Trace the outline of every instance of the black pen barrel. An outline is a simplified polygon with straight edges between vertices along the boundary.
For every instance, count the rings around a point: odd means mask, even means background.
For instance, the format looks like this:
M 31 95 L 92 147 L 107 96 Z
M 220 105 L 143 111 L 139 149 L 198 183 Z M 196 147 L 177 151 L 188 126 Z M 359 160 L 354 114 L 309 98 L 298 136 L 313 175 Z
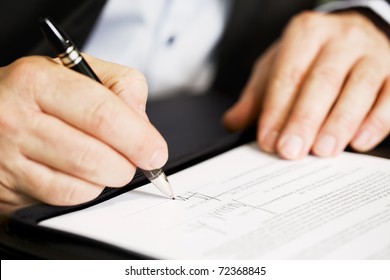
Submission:
M 71 69 L 87 76 L 101 83 L 100 79 L 97 76 L 93 71 L 89 65 L 88 65 L 84 59 L 82 59 L 79 63 L 71 67 L 68 67 Z

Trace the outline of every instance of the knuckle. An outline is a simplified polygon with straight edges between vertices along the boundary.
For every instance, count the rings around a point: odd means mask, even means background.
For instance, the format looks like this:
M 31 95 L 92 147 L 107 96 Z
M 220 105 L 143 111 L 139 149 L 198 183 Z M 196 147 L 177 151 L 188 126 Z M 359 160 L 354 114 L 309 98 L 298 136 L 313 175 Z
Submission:
M 8 114 L 6 111 L 1 110 L 0 117 L 0 136 L 3 136 L 15 134 L 19 131 L 19 125 L 17 119 L 12 117 L 11 118 L 12 114 Z
M 124 92 L 128 92 L 128 91 L 132 92 L 135 97 L 140 100 L 146 102 L 148 94 L 148 85 L 146 77 L 139 71 L 135 69 L 130 68 L 123 72 L 123 73 L 120 77 L 110 88 L 119 95 Z
M 384 117 L 377 114 L 372 114 L 367 118 L 368 126 L 370 127 L 379 134 L 388 133 L 390 130 L 390 121 Z
M 125 77 L 130 80 L 135 80 L 140 82 L 146 85 L 147 87 L 147 81 L 146 77 L 143 73 L 138 70 L 133 68 L 129 68 L 125 73 Z
M 83 184 L 89 184 L 84 182 L 84 183 L 79 182 L 76 177 L 73 182 L 69 182 L 65 184 L 59 179 L 53 176 L 51 181 L 47 184 L 46 197 L 45 202 L 52 205 L 63 206 L 68 206 L 86 202 L 87 201 L 94 198 L 90 195 L 88 199 L 85 195 L 80 194 L 80 189 L 87 186 Z M 57 185 L 62 184 L 58 187 L 52 187 L 55 186 L 59 186 Z
M 273 103 L 267 102 L 263 102 L 262 106 L 261 107 L 261 114 L 266 117 L 270 116 L 271 117 L 279 117 L 281 111 L 280 108 Z
M 69 185 L 64 188 L 61 189 L 60 193 L 57 189 L 57 192 L 52 192 L 52 203 L 56 205 L 72 205 L 78 203 L 80 203 L 80 199 L 78 197 L 77 186 L 71 185 Z
M 77 198 L 77 194 L 75 186 L 71 184 L 63 185 L 62 180 L 58 177 L 60 176 L 58 172 L 53 171 L 46 175 L 44 180 L 41 180 L 41 182 L 34 185 L 34 192 L 37 197 L 41 198 L 42 201 L 49 204 L 62 206 L 67 205 L 71 205 L 75 204 L 78 200 Z
M 40 70 L 45 68 L 43 67 L 47 67 L 47 61 L 41 57 L 32 56 L 30 57 L 26 57 L 20 58 L 15 61 L 7 67 L 7 70 L 5 76 L 6 79 L 12 87 L 16 86 L 20 86 L 22 89 L 17 92 L 24 92 L 35 84 L 43 79 L 45 79 L 45 75 L 40 74 L 43 72 Z M 45 80 L 41 82 L 44 84 Z
M 68 205 L 72 203 L 74 194 L 67 192 L 72 191 L 67 188 L 63 189 L 61 181 L 59 178 L 59 172 L 51 169 L 47 172 L 43 171 L 43 169 L 36 169 L 32 172 L 30 165 L 27 161 L 20 161 L 16 169 L 18 180 L 21 182 L 16 184 L 16 188 L 19 193 L 24 193 L 41 201 L 53 205 Z
M 342 29 L 342 31 L 341 33 L 343 37 L 346 41 L 351 41 L 355 42 L 357 38 L 362 38 L 360 37 L 364 36 L 364 32 L 362 28 L 359 26 L 355 24 L 345 24 Z
M 9 73 L 13 74 L 17 77 L 23 76 L 26 73 L 31 73 L 29 72 L 35 73 L 35 69 L 36 71 L 37 69 L 36 65 L 41 61 L 35 57 L 24 57 L 16 60 L 9 66 Z
M 89 111 L 86 115 L 87 120 L 86 122 L 89 129 L 93 132 L 103 132 L 108 135 L 111 131 L 112 125 L 115 121 L 116 105 L 109 96 L 102 96 L 96 103 L 90 106 Z
M 293 17 L 291 23 L 293 23 L 291 24 L 300 28 L 310 29 L 317 26 L 319 23 L 320 25 L 320 20 L 323 16 L 319 13 L 314 11 L 304 11 Z
M 24 104 L 13 103 L 13 101 L 9 102 L 5 101 L 6 102 L 0 102 L 0 121 L 0 140 L 7 138 L 12 139 L 12 143 L 17 143 L 19 138 L 20 141 L 27 135 L 24 133 L 30 133 L 37 130 L 36 128 L 40 126 L 41 119 L 38 114 L 34 111 L 29 110 L 26 106 L 20 106 Z
M 20 133 L 27 128 L 29 123 L 35 118 L 35 114 L 26 108 L 26 106 L 22 106 L 14 100 L 0 100 L 0 140 L 2 137 L 14 137 L 19 135 L 24 136 Z
M 145 105 L 148 97 L 148 85 L 146 77 L 139 71 L 134 69 L 129 69 L 125 74 L 126 87 L 130 86 L 137 101 Z
M 148 85 L 146 76 L 141 72 L 135 69 L 131 68 L 129 68 L 124 74 L 124 80 L 131 84 L 134 83 L 135 83 L 146 95 L 148 91 Z
M 43 128 L 41 127 L 45 127 L 43 121 L 42 115 L 34 112 L 29 113 L 26 117 L 24 117 L 26 125 L 26 130 L 33 133 L 33 134 L 38 132 L 39 135 L 39 131 Z
M 311 79 L 316 81 L 320 81 L 324 84 L 328 86 L 335 87 L 339 85 L 342 81 L 342 75 L 340 75 L 338 69 L 335 67 L 327 66 L 325 67 L 320 67 L 312 72 L 311 77 L 312 75 Z
M 266 126 L 266 124 L 271 123 L 278 124 L 277 127 L 281 127 L 284 121 L 285 117 L 285 113 L 281 107 L 277 106 L 277 104 L 272 104 L 266 103 L 268 104 L 263 104 L 262 109 L 261 115 L 260 119 L 261 127 Z
M 100 164 L 103 162 L 102 153 L 92 145 L 88 145 L 81 149 L 77 149 L 70 151 L 69 162 L 69 172 L 72 174 L 79 174 L 87 179 L 91 179 L 96 173 Z
M 338 113 L 334 116 L 333 123 L 338 129 L 339 127 L 339 131 L 344 131 L 351 132 L 355 130 L 356 126 L 355 120 L 354 119 L 352 115 L 346 112 L 342 113 Z
M 16 175 L 18 179 L 21 183 L 16 184 L 16 189 L 21 193 L 25 193 L 36 198 L 45 202 L 50 203 L 53 199 L 52 195 L 50 191 L 52 186 L 56 186 L 56 182 L 53 180 L 52 176 L 45 175 L 45 176 L 41 173 L 35 173 L 30 170 L 29 166 L 26 161 L 20 161 L 15 169 Z
M 319 117 L 316 114 L 312 112 L 298 112 L 294 114 L 293 114 L 290 119 L 290 123 L 295 125 L 295 126 L 299 128 L 300 132 L 305 135 L 307 135 L 311 134 L 315 131 L 316 131 L 320 123 Z
M 71 187 L 70 185 L 65 188 L 60 188 L 62 189 L 50 187 L 52 185 L 48 185 L 46 193 L 47 201 L 44 201 L 52 205 L 64 206 L 65 205 L 70 205 L 74 204 L 75 198 L 77 196 L 75 193 L 75 188 Z M 58 184 L 54 178 L 50 184 Z
M 369 70 L 367 66 L 367 69 L 363 71 L 357 71 L 351 75 L 351 82 L 358 85 L 363 88 L 368 90 L 368 92 L 371 92 L 379 90 L 380 82 L 378 75 L 375 74 L 373 70 Z M 371 67 L 370 67 L 370 69 L 376 69 Z
M 299 68 L 295 67 L 285 67 L 276 72 L 273 78 L 273 85 L 277 88 L 290 87 L 294 87 L 301 83 L 303 77 L 303 73 L 304 71 Z
M 12 192 L 14 192 L 15 191 L 17 187 L 16 180 L 15 176 L 13 176 L 12 171 L 12 165 L 10 169 L 9 163 L 1 161 L 0 164 L 0 189 L 6 189 Z M 4 158 L 4 154 L 1 153 L 1 157 Z

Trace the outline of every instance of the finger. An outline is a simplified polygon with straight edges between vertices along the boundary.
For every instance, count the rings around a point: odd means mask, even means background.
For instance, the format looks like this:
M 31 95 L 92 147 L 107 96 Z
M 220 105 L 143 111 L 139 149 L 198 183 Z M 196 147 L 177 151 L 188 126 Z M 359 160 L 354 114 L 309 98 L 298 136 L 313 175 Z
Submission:
M 385 67 L 373 59 L 365 58 L 359 61 L 353 69 L 348 79 L 339 99 L 332 110 L 319 133 L 313 147 L 313 153 L 320 156 L 332 156 L 337 154 L 344 150 L 347 145 L 372 106 L 383 82 L 385 75 Z
M 346 42 L 341 42 L 337 40 L 334 42 L 330 42 L 323 47 L 313 65 L 306 76 L 302 84 L 300 95 L 291 109 L 290 115 L 277 142 L 277 151 L 283 158 L 292 159 L 298 159 L 303 157 L 308 154 L 318 131 L 329 112 L 339 93 L 347 76 L 349 71 L 358 57 L 361 55 L 361 51 L 356 48 L 352 48 L 345 52 L 345 46 Z
M 264 101 L 263 109 L 260 117 L 258 131 L 258 140 L 261 148 L 268 152 L 275 152 L 275 143 L 283 127 L 292 106 L 293 105 L 307 71 L 323 45 L 327 38 L 326 32 L 319 32 L 323 29 L 321 24 L 322 22 L 321 17 L 314 13 L 306 13 L 299 17 L 288 27 L 281 43 L 274 67 L 270 76 L 270 79 Z
M 261 59 L 254 66 L 251 76 L 242 93 L 239 100 L 223 115 L 223 124 L 230 130 L 235 131 L 245 128 L 252 124 L 257 118 L 260 110 L 262 97 L 268 78 L 269 70 L 278 47 L 275 45 L 269 48 Z
M 390 131 L 390 78 L 388 77 L 384 85 L 376 102 L 366 118 L 363 122 L 358 131 L 351 142 L 351 146 L 355 149 L 359 151 L 367 151 L 373 148 L 382 141 L 385 137 L 389 135 Z
M 90 63 L 92 68 L 94 69 L 104 85 L 122 99 L 125 103 L 129 105 L 135 110 L 139 112 L 141 116 L 146 117 L 145 111 L 148 93 L 148 87 L 146 78 L 143 74 L 135 69 L 121 65 L 104 61 L 85 54 L 83 54 L 84 58 Z
M 136 167 L 120 154 L 109 146 L 55 118 L 49 115 L 38 113 L 30 116 L 26 129 L 30 132 L 23 136 L 23 139 L 20 144 L 21 153 L 35 161 L 67 174 L 95 184 L 113 187 L 123 186 L 131 180 L 135 172 Z
M 121 153 L 136 165 L 144 169 L 154 169 L 159 168 L 164 165 L 168 157 L 167 146 L 164 140 L 155 128 L 147 121 L 123 102 L 108 89 L 89 78 L 64 68 L 51 62 L 52 65 L 47 65 L 46 76 L 41 78 L 41 83 L 44 82 L 44 86 L 37 84 L 31 88 L 41 110 L 60 119 L 106 143 Z M 33 65 L 30 75 L 37 75 L 35 70 L 42 69 L 38 63 Z M 44 76 L 40 72 L 39 76 Z
M 27 202 L 19 204 L 8 203 L 4 202 L 0 202 L 0 216 L 5 214 L 7 216 L 11 215 L 11 214 L 17 210 L 25 207 L 30 206 L 37 203 L 36 201 L 32 202 Z
M 54 170 L 26 158 L 19 159 L 18 169 L 15 172 L 19 179 L 17 187 L 19 191 L 37 200 L 48 204 L 62 206 L 75 205 L 89 201 L 95 198 L 100 194 L 104 187 L 93 184 Z
M 21 207 L 35 203 L 36 203 L 36 200 L 32 199 L 32 198 L 20 193 L 13 189 L 11 189 L 2 184 L 0 186 L 0 205 L 4 205 L 3 206 L 7 205 L 9 207 Z M 4 209 L 0 206 L 0 213 L 5 212 L 9 212 Z

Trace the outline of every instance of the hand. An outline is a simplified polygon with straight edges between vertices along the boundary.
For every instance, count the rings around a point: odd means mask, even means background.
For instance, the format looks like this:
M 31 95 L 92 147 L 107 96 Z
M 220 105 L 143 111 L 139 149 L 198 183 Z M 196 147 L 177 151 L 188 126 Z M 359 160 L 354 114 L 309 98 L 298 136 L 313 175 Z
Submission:
M 87 57 L 88 61 L 96 71 L 104 86 L 89 78 L 65 67 L 48 58 L 42 57 L 29 57 L 18 60 L 6 67 L 0 68 L 0 212 L 5 213 L 39 201 L 55 205 L 72 205 L 88 201 L 96 197 L 105 186 L 118 187 L 123 186 L 131 180 L 138 166 L 144 169 L 156 169 L 164 165 L 167 159 L 167 144 L 159 133 L 150 123 L 145 113 L 147 93 L 147 84 L 144 76 L 135 70 Z
M 304 12 L 293 19 L 286 29 L 280 41 L 274 44 L 257 62 L 253 70 L 252 75 L 243 92 L 240 99 L 224 116 L 226 126 L 234 130 L 245 128 L 258 118 L 258 128 L 257 139 L 260 146 L 266 152 L 276 152 L 282 157 L 288 159 L 300 159 L 311 151 L 317 156 L 332 156 L 338 154 L 349 144 L 355 149 L 361 151 L 369 150 L 379 143 L 390 133 L 390 50 L 388 38 L 366 17 L 356 12 L 346 12 L 334 14 L 322 14 L 314 12 Z

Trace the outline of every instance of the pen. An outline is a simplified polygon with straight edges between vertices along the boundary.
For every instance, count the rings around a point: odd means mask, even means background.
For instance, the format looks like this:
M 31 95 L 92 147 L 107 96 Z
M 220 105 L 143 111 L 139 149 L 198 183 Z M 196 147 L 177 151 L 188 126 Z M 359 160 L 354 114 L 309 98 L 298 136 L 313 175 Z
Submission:
M 90 77 L 95 80 L 101 83 L 100 79 L 97 76 L 81 55 L 79 51 L 66 34 L 54 22 L 47 18 L 42 18 L 40 22 L 41 29 L 64 66 Z M 163 193 L 173 199 L 174 197 L 170 184 L 165 174 L 162 169 L 156 169 L 154 170 L 142 170 L 144 174 L 151 182 L 155 186 Z

